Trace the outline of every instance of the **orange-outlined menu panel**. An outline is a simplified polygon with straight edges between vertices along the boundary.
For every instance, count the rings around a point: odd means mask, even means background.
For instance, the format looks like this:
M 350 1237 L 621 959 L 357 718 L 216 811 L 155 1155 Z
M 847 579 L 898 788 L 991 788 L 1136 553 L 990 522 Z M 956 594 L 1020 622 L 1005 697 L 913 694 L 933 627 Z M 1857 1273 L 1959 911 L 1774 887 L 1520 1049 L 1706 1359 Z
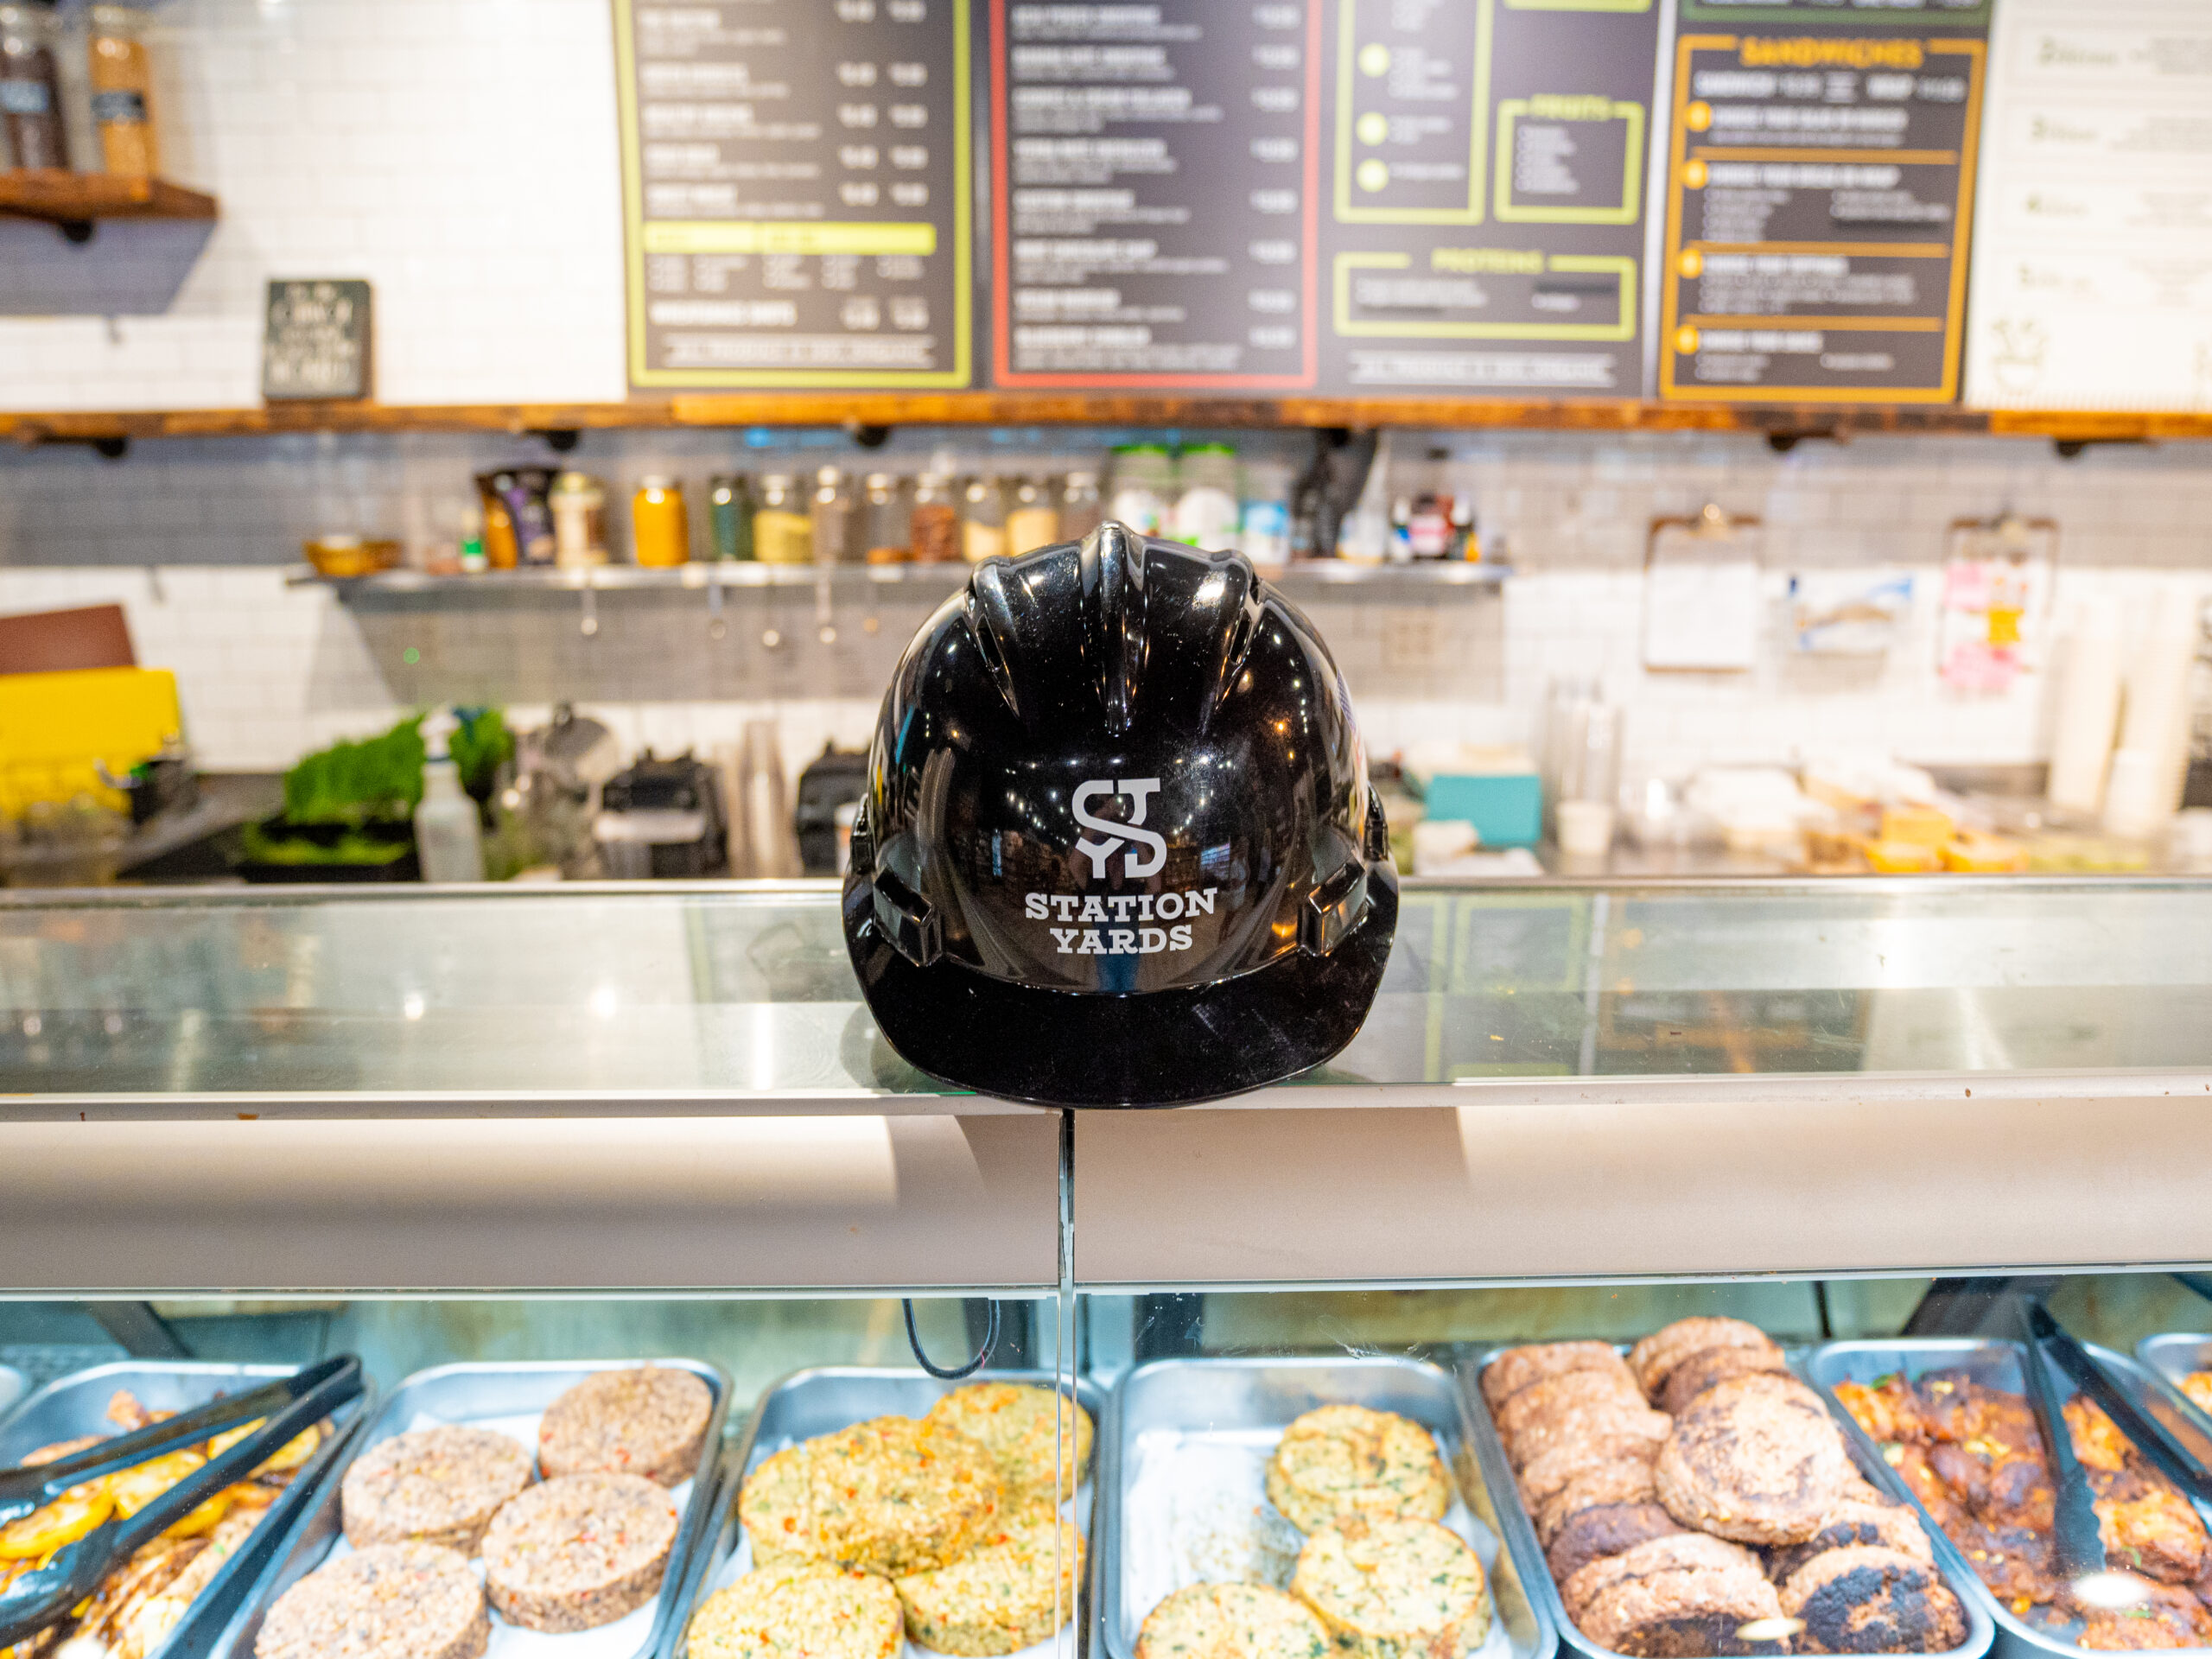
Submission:
M 1660 396 L 1672 400 L 1939 402 L 1956 398 L 1986 40 L 1974 29 L 1826 29 L 1789 23 L 1704 33 L 1688 24 L 1676 42 L 1658 363 Z
M 1144 5 L 1065 5 L 989 0 L 992 188 L 992 380 L 1007 387 L 1306 389 L 1316 374 L 1319 34 L 1323 0 L 1150 0 Z

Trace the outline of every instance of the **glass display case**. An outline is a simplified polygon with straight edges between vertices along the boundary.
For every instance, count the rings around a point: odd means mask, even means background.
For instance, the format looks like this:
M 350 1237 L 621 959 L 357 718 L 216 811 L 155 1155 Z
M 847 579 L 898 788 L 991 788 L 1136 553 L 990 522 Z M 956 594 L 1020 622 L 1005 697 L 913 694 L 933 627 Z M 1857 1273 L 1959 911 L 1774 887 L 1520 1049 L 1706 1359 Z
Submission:
M 359 1357 L 360 1379 L 292 1467 L 241 1466 L 220 1520 L 143 1540 L 66 1624 L 71 1656 L 293 1654 L 284 1620 L 385 1539 L 359 1490 L 425 1429 L 474 1427 L 537 1448 L 461 1552 L 479 1557 L 493 1650 L 590 1659 L 722 1654 L 752 1568 L 862 1567 L 858 1607 L 904 1626 L 910 1651 L 1157 1654 L 1211 1618 L 1274 1619 L 1286 1653 L 1311 1625 L 1339 1653 L 1630 1656 L 2212 1645 L 2212 887 L 2178 881 L 1408 882 L 1391 968 L 1363 1034 L 1332 1064 L 1289 1084 L 1198 1108 L 1053 1112 L 947 1090 L 902 1064 L 874 1028 L 849 967 L 831 884 L 10 896 L 0 928 L 0 1464 Z M 614 1439 L 675 1416 L 677 1452 L 650 1465 L 667 1522 L 653 1557 L 558 1592 L 501 1577 L 530 1493 L 569 1478 L 561 1424 L 631 1388 L 667 1390 Z M 976 1489 L 912 1531 L 824 1520 L 821 1491 L 896 1480 L 905 1456 L 972 1462 Z M 0 1652 L 10 1594 L 128 1519 L 118 1502 L 67 1538 L 56 1490 L 24 1521 L 0 1490 Z M 400 1650 L 470 1650 L 461 1625 Z

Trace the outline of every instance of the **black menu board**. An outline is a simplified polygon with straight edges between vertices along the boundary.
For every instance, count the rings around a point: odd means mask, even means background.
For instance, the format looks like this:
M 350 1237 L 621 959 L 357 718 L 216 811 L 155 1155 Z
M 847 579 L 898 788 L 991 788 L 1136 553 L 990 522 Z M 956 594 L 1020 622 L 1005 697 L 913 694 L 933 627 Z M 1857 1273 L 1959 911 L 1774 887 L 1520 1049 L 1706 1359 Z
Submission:
M 1645 194 L 1661 12 L 1658 0 L 1332 0 L 1326 123 L 1330 189 L 1322 239 L 1328 323 L 1321 378 L 1329 389 L 1370 394 L 1638 397 L 1643 390 L 1641 328 Z
M 1162 0 L 1110 5 L 988 0 L 992 130 L 992 379 L 1002 386 L 1215 389 L 1306 388 L 1314 385 L 1316 152 L 1320 0 Z
M 1974 168 L 1986 57 L 1986 6 L 1891 0 L 1875 23 L 1841 25 L 1834 4 L 1731 6 L 1707 0 L 1683 0 L 1675 55 L 1659 349 L 1659 396 L 1677 400 L 1950 401 L 1957 396 Z
M 639 387 L 961 387 L 971 382 L 970 7 L 964 0 L 614 0 L 623 156 L 630 381 Z

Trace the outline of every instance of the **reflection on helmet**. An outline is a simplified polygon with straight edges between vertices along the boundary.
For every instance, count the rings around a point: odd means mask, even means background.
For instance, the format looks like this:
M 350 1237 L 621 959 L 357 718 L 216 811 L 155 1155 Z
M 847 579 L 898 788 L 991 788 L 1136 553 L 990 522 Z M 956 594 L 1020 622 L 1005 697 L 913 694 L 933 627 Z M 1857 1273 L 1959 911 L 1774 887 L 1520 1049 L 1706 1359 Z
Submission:
M 1084 540 L 985 565 L 925 626 L 903 656 L 879 720 L 843 907 L 848 941 L 873 1014 L 893 1047 L 920 1069 L 966 1088 L 1050 1104 L 1167 1104 L 1222 1096 L 1279 1080 L 1331 1058 L 1354 1036 L 1373 997 L 1395 926 L 1397 887 L 1347 694 L 1313 626 L 1236 555 L 1201 553 L 1107 524 Z

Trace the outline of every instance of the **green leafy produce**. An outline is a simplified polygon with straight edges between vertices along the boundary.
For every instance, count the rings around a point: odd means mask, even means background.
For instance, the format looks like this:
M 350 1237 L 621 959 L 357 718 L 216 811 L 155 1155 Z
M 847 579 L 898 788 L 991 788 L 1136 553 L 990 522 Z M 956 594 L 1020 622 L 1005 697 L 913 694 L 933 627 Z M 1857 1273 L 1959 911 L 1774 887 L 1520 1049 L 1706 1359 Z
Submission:
M 460 723 L 448 741 L 449 754 L 454 762 L 464 790 L 480 804 L 488 801 L 497 785 L 499 770 L 515 754 L 515 738 L 504 721 L 502 710 L 496 707 L 461 708 L 454 711 Z
M 285 818 L 293 824 L 351 824 L 408 821 L 422 796 L 425 747 L 420 730 L 423 715 L 404 719 L 382 735 L 358 742 L 343 741 L 304 758 L 286 773 L 284 783 Z
M 281 865 L 379 865 L 393 862 L 405 856 L 412 849 L 410 841 L 377 838 L 351 830 L 327 846 L 303 838 L 270 834 L 260 823 L 247 823 L 243 830 L 244 855 L 247 862 Z

